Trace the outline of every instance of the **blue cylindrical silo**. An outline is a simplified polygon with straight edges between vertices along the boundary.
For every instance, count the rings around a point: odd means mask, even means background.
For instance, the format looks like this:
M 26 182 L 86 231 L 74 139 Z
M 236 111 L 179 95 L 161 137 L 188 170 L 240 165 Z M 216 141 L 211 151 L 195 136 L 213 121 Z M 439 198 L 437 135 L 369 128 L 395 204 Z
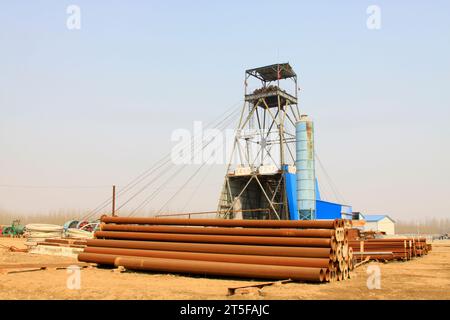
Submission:
M 296 124 L 296 165 L 297 187 L 297 200 L 300 219 L 304 219 L 308 220 L 316 218 L 315 212 L 316 208 L 315 181 L 314 143 L 314 132 L 313 123 L 306 115 L 302 115 L 300 119 Z

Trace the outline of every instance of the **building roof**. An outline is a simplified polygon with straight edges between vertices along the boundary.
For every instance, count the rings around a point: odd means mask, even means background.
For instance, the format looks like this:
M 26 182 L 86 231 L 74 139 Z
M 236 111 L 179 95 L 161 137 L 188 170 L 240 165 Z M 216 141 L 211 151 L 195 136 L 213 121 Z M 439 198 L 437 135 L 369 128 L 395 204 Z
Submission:
M 282 63 L 280 64 L 275 64 L 267 66 L 246 70 L 246 73 L 251 75 L 261 80 L 266 82 L 271 81 L 296 77 L 296 73 L 293 70 L 289 63 Z
M 387 218 L 391 220 L 392 222 L 396 222 L 394 220 L 387 215 L 364 215 L 364 220 L 366 220 L 368 222 L 377 222 L 385 218 Z

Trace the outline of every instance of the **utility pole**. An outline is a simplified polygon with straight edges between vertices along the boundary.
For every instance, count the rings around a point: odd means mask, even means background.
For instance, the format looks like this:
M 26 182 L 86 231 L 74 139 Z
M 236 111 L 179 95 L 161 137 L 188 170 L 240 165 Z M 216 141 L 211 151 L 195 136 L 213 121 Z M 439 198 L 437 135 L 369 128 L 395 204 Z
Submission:
M 112 192 L 112 216 L 116 216 L 115 213 L 116 197 L 116 187 L 117 186 L 113 185 Z

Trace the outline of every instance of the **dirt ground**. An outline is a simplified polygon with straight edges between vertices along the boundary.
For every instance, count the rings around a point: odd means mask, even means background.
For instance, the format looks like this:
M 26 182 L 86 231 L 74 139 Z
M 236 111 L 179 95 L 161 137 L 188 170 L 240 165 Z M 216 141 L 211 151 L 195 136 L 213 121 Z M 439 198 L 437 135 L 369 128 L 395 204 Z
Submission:
M 428 255 L 408 262 L 372 263 L 361 266 L 352 273 L 352 278 L 347 281 L 322 284 L 311 284 L 299 283 L 277 284 L 259 289 L 241 290 L 232 296 L 227 296 L 227 288 L 254 284 L 267 281 L 260 281 L 165 274 L 130 272 L 121 273 L 110 269 L 89 268 L 81 271 L 80 289 L 67 289 L 67 282 L 70 275 L 67 270 L 47 270 L 6 274 L 0 274 L 0 299 L 202 299 L 315 299 L 342 299 L 346 300 L 375 299 L 450 299 L 450 241 L 435 241 L 433 245 L 433 251 Z M 19 263 L 57 263 L 76 262 L 75 259 L 52 256 L 10 252 L 4 246 L 14 246 L 24 248 L 24 239 L 0 238 L 0 264 Z M 381 289 L 368 289 L 367 282 L 368 277 L 367 268 L 372 265 L 379 265 L 381 273 Z

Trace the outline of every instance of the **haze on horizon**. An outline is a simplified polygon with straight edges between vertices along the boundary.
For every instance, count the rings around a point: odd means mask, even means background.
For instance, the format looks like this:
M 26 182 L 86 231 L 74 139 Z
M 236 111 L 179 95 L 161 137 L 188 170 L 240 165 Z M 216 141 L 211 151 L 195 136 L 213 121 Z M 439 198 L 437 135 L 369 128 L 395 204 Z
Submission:
M 98 1 L 44 1 L 36 2 L 11 2 L 0 5 L 0 212 L 43 214 L 61 209 L 87 212 L 108 198 L 114 183 L 120 188 L 172 150 L 171 133 L 178 128 L 192 129 L 193 121 L 209 122 L 233 106 L 239 106 L 243 97 L 244 71 L 249 68 L 280 62 L 290 61 L 299 77 L 301 112 L 311 115 L 315 123 L 316 151 L 326 170 L 318 170 L 322 194 L 330 201 L 343 200 L 355 210 L 367 213 L 386 213 L 395 219 L 450 218 L 450 152 L 448 148 L 450 133 L 450 40 L 449 2 L 443 1 L 348 1 L 345 5 L 326 1 L 284 1 L 277 3 L 266 1 L 189 2 L 177 1 L 127 3 L 115 1 L 108 4 Z M 211 165 L 208 172 L 198 177 L 186 190 L 185 194 L 164 208 L 168 211 L 215 210 L 225 171 L 225 165 Z M 145 211 L 158 210 L 172 191 L 184 183 L 189 172 L 167 186 L 168 190 L 145 207 Z M 68 30 L 66 7 L 73 3 L 81 8 L 81 30 Z M 369 30 L 366 25 L 368 6 L 373 4 L 381 8 L 381 30 Z M 133 208 L 146 196 L 145 192 L 128 209 Z M 258 17 L 276 17 L 280 23 Z M 337 187 L 339 195 L 331 188 L 331 183 Z M 191 173 L 199 167 L 192 165 Z

